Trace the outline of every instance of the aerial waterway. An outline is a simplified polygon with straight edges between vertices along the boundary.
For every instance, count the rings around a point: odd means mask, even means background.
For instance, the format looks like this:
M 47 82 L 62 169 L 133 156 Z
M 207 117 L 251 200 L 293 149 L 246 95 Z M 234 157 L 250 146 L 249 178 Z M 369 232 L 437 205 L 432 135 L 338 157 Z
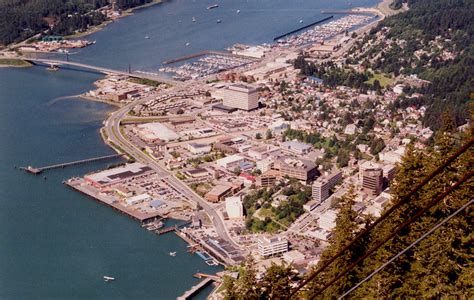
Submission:
M 175 299 L 200 281 L 192 276 L 196 272 L 213 273 L 221 268 L 209 267 L 201 258 L 186 251 L 186 243 L 172 233 L 159 236 L 141 228 L 136 222 L 62 185 L 63 180 L 105 168 L 110 163 L 121 163 L 121 159 L 60 169 L 49 173 L 47 181 L 14 170 L 14 166 L 39 166 L 113 154 L 113 150 L 103 144 L 99 131 L 103 121 L 113 108 L 105 104 L 91 101 L 60 101 L 48 106 L 52 99 L 69 95 L 78 95 L 93 89 L 93 83 L 103 75 L 64 69 L 58 72 L 49 72 L 42 68 L 35 67 L 24 69 L 0 68 L 0 177 L 0 236 L 2 251 L 0 258 L 0 299 L 65 299 L 78 298 L 101 299 Z M 348 0 L 315 1 L 309 0 L 236 1 L 220 0 L 218 9 L 206 10 L 208 4 L 201 1 L 168 1 L 156 6 L 137 11 L 135 15 L 118 20 L 89 38 L 98 42 L 70 56 L 70 60 L 117 70 L 127 70 L 130 63 L 134 70 L 157 70 L 165 60 L 206 50 L 222 50 L 236 43 L 250 44 L 271 43 L 274 36 L 298 26 L 300 19 L 323 18 L 317 15 L 323 9 L 339 10 L 350 9 Z M 351 0 L 353 6 L 368 6 L 376 4 L 377 0 Z M 103 283 L 103 275 L 113 276 L 117 280 L 110 284 Z M 177 257 L 170 257 L 169 252 L 175 252 Z M 171 220 L 167 227 L 175 225 Z M 216 24 L 217 17 L 223 22 Z M 194 15 L 197 22 L 191 22 Z M 210 284 L 205 291 L 213 288 Z

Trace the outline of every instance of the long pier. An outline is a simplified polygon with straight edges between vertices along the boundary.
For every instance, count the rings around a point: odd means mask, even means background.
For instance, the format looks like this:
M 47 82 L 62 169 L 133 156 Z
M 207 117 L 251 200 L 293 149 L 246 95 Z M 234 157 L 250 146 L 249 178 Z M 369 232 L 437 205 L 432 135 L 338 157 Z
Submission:
M 332 15 L 330 16 L 317 21 L 304 26 L 291 31 L 284 34 L 278 36 L 273 39 L 275 41 L 276 41 L 289 35 L 293 34 L 310 27 L 321 23 L 331 19 L 335 16 Z
M 205 287 L 214 280 L 211 278 L 207 277 L 196 285 L 191 288 L 191 289 L 187 291 L 181 296 L 176 299 L 180 300 L 185 300 L 189 299 L 198 292 Z
M 42 167 L 38 167 L 38 168 L 30 166 L 26 167 L 20 167 L 20 169 L 33 174 L 39 174 L 43 172 L 43 171 L 60 168 L 64 168 L 68 166 L 83 164 L 100 161 L 119 157 L 123 156 L 125 154 L 115 154 L 111 155 L 97 157 L 69 162 L 51 165 Z

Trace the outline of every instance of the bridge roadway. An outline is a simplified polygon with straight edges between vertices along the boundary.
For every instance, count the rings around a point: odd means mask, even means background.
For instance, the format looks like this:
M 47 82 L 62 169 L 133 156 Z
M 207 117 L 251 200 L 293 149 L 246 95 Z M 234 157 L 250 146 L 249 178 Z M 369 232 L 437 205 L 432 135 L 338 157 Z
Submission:
M 136 159 L 136 160 L 146 164 L 159 174 L 167 184 L 190 201 L 199 205 L 204 209 L 211 219 L 218 236 L 238 249 L 241 249 L 239 245 L 235 243 L 226 230 L 223 220 L 219 216 L 218 212 L 213 209 L 206 201 L 178 179 L 170 172 L 164 168 L 157 162 L 144 153 L 123 136 L 120 130 L 120 125 L 121 121 L 132 107 L 145 102 L 149 100 L 148 97 L 131 103 L 124 106 L 112 113 L 105 123 L 105 128 L 108 139 L 110 141 L 124 150 L 129 155 Z
M 35 63 L 40 63 L 54 65 L 67 65 L 96 71 L 100 73 L 107 74 L 112 74 L 129 76 L 139 78 L 152 80 L 165 83 L 176 86 L 182 85 L 183 82 L 155 74 L 147 73 L 143 72 L 143 73 L 134 72 L 130 73 L 123 71 L 116 70 L 77 62 L 60 60 L 49 59 L 35 58 L 22 57 L 18 57 L 18 59 L 29 61 Z

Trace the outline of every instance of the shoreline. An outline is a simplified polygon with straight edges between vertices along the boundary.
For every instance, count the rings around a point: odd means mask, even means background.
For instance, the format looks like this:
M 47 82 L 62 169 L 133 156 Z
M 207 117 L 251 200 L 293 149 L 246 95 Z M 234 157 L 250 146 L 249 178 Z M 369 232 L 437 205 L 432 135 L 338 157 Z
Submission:
M 106 27 L 110 24 L 122 18 L 133 15 L 133 13 L 137 10 L 146 8 L 159 4 L 163 3 L 163 0 L 152 0 L 151 2 L 138 6 L 124 10 L 121 15 L 114 19 L 107 20 L 100 24 L 92 27 L 86 31 L 85 32 L 81 32 L 70 35 L 64 36 L 64 39 L 74 39 L 88 36 L 98 32 Z

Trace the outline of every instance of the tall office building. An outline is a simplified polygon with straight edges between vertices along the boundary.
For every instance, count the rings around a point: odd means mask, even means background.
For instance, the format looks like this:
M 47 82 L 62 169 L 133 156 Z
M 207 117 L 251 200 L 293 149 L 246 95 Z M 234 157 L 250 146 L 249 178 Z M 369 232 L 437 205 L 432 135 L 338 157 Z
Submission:
M 340 182 L 342 179 L 342 171 L 335 171 L 326 177 L 320 178 L 316 181 L 314 183 L 312 187 L 312 196 L 316 201 L 316 203 L 320 203 L 325 200 L 329 197 L 330 189 Z
M 265 257 L 271 256 L 287 252 L 288 250 L 288 242 L 289 241 L 284 238 L 280 237 L 260 237 L 257 242 L 258 246 L 258 251 L 260 255 L 260 256 Z
M 223 105 L 228 107 L 235 108 L 248 111 L 258 108 L 258 92 L 256 88 L 249 85 L 239 84 L 233 84 L 223 91 Z
M 363 170 L 362 175 L 362 185 L 364 192 L 368 194 L 369 196 L 373 196 L 374 197 L 378 195 L 382 192 L 383 184 L 383 172 L 381 168 L 374 168 L 372 169 L 367 169 Z

